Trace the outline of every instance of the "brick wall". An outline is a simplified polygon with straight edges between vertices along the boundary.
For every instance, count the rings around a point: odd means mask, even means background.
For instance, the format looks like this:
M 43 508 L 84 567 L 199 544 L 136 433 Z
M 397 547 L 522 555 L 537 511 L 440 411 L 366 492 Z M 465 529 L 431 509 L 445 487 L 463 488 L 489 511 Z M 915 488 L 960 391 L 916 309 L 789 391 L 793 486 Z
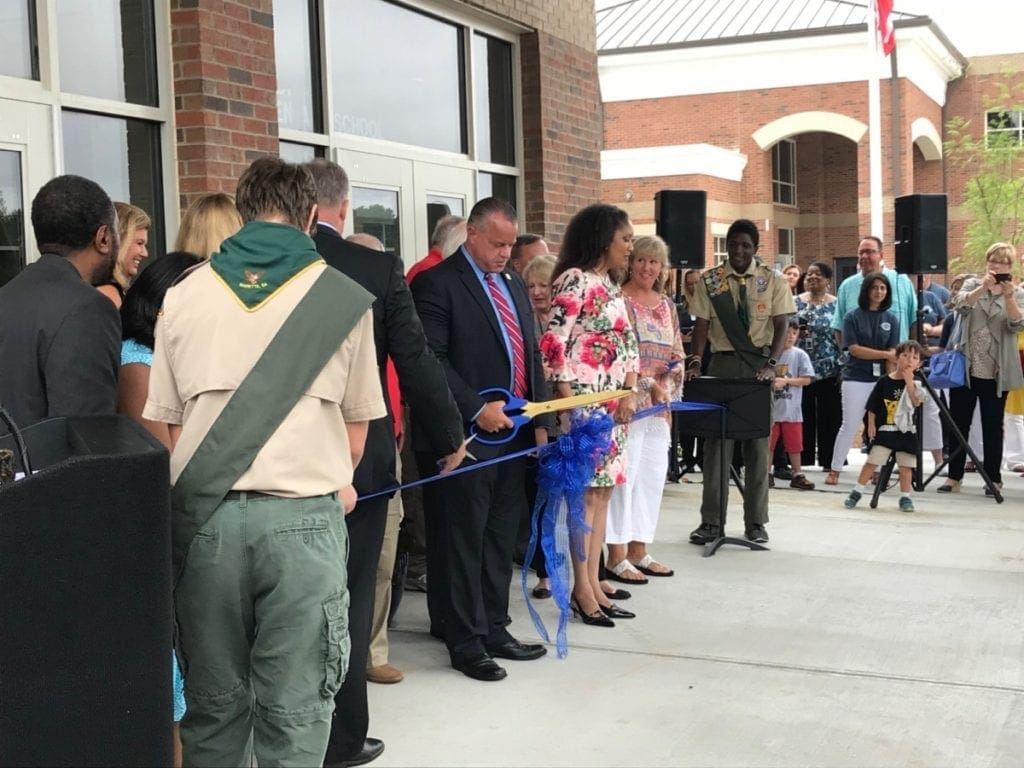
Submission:
M 210 191 L 234 192 L 239 175 L 256 156 L 278 153 L 275 62 L 271 0 L 171 0 L 171 25 L 180 201 L 182 209 L 200 193 Z

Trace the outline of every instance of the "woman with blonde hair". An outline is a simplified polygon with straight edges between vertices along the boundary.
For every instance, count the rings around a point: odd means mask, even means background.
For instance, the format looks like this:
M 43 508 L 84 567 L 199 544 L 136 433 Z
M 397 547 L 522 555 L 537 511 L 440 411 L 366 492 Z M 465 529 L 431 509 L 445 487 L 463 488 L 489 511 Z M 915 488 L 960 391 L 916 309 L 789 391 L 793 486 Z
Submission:
M 1001 487 L 1001 469 L 1003 449 L 1003 420 L 1007 392 L 1024 386 L 1024 378 L 1017 349 L 1017 333 L 1024 329 L 1024 290 L 1014 285 L 1012 275 L 1016 252 L 1012 244 L 995 243 L 986 251 L 986 270 L 982 277 L 967 279 L 953 300 L 953 309 L 962 322 L 960 345 L 967 362 L 967 386 L 950 389 L 950 411 L 961 433 L 968 433 L 976 402 L 980 406 L 983 448 L 983 463 L 987 476 L 996 486 Z M 966 455 L 958 450 L 950 459 L 947 482 L 936 490 L 941 493 L 959 492 L 965 468 Z
M 231 196 L 222 192 L 202 194 L 189 205 L 182 217 L 174 250 L 195 253 L 205 260 L 219 250 L 221 243 L 238 232 L 244 224 Z
M 608 546 L 608 577 L 630 584 L 647 583 L 645 576 L 666 577 L 674 575 L 672 570 L 654 560 L 646 549 L 654 539 L 668 466 L 671 413 L 667 410 L 631 424 L 626 439 L 626 483 L 614 487 L 610 501 L 605 539 Z M 683 349 L 677 312 L 673 302 L 662 291 L 667 271 L 668 247 L 659 236 L 642 236 L 634 239 L 628 267 L 628 278 L 622 289 L 628 315 L 637 338 L 639 352 L 638 409 L 667 403 L 681 394 Z
M 114 266 L 113 281 L 97 286 L 98 290 L 109 298 L 119 309 L 123 301 L 124 294 L 139 271 L 142 260 L 148 257 L 147 249 L 149 229 L 151 225 L 151 217 L 139 207 L 123 202 L 115 202 L 114 205 L 117 216 L 120 247 Z

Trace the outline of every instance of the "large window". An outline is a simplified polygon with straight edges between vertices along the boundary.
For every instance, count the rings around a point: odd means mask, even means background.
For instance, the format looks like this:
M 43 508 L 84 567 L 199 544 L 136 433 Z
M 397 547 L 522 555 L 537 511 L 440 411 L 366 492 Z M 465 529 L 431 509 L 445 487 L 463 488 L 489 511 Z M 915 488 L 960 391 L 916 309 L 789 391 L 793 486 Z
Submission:
M 473 45 L 473 63 L 474 67 L 477 159 L 510 166 L 516 163 L 514 117 L 512 61 L 512 47 L 509 43 L 481 34 L 475 34 Z
M 390 250 L 402 252 L 410 264 L 427 252 L 430 229 L 443 210 L 466 215 L 477 199 L 495 194 L 516 205 L 521 201 L 522 165 L 518 36 L 522 30 L 504 28 L 463 4 L 437 0 L 274 0 L 274 13 L 281 156 L 294 161 L 323 156 L 339 161 L 347 171 L 354 191 L 346 231 L 364 231 L 379 236 Z M 387 189 L 388 203 L 376 199 Z
M 148 212 L 153 222 L 149 237 L 151 253 L 158 255 L 164 252 L 165 231 L 162 210 L 162 181 L 160 157 L 159 126 L 151 122 L 65 110 L 62 114 L 63 143 L 65 172 L 80 175 L 95 181 L 108 193 L 112 200 L 130 202 Z
M 278 119 L 280 126 L 301 131 L 318 132 L 323 131 L 321 104 L 319 93 L 320 72 L 317 17 L 315 0 L 274 0 L 274 33 L 276 60 Z
M 1008 111 L 990 111 L 986 113 L 986 140 L 989 146 L 995 145 L 1002 146 L 1024 146 L 1024 110 L 1010 110 Z
M 55 5 L 57 12 L 61 91 L 70 93 L 150 106 L 158 106 L 157 76 L 153 0 L 59 0 Z
M 35 7 L 33 0 L 4 0 L 0 5 L 0 75 L 29 79 L 38 79 L 38 60 L 36 52 Z
M 329 0 L 332 13 L 328 40 L 331 47 L 334 130 L 346 133 L 459 153 L 466 152 L 463 74 L 463 37 L 459 26 L 426 14 L 379 0 Z
M 772 147 L 772 186 L 773 202 L 785 205 L 796 205 L 795 142 L 787 139 L 779 142 Z

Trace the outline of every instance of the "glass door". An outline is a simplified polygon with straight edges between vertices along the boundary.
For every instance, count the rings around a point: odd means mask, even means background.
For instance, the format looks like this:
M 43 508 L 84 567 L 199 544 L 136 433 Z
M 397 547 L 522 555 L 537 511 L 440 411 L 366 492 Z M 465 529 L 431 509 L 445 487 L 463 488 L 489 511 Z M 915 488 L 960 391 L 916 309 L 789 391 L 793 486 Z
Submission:
M 407 269 L 427 254 L 433 227 L 441 216 L 451 214 L 466 216 L 474 201 L 474 172 L 466 168 L 436 164 L 421 160 L 339 149 L 335 158 L 348 174 L 351 187 L 349 215 L 344 236 L 357 232 L 365 232 L 380 239 L 387 250 L 397 253 L 402 259 Z
M 43 105 L 0 99 L 0 285 L 4 284 L 39 256 L 32 236 L 29 216 L 30 202 L 36 191 L 54 175 L 53 159 L 54 153 L 52 124 L 48 117 L 50 108 Z

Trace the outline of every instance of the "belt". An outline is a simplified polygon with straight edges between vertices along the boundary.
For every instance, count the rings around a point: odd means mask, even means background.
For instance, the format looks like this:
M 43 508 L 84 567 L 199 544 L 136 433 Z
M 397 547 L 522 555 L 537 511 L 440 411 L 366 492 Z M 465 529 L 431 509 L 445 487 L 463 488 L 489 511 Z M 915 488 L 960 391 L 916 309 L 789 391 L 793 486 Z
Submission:
M 225 497 L 225 501 L 246 500 L 271 499 L 280 499 L 285 497 L 276 496 L 269 494 L 253 491 L 236 491 L 232 490 L 227 493 Z
M 310 497 L 288 497 L 253 491 L 239 491 L 231 490 L 225 496 L 225 501 L 231 501 L 246 500 L 250 501 L 267 500 L 298 501 L 302 499 L 328 497 L 336 498 L 336 493 L 321 494 Z

